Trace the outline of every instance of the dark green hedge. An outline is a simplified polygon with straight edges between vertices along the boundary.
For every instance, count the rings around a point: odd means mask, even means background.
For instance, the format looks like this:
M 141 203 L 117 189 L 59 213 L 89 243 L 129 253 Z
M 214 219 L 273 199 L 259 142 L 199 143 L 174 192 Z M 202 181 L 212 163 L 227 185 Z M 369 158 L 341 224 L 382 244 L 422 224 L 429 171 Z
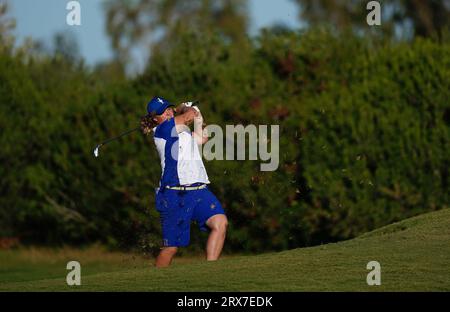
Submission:
M 98 142 L 135 126 L 149 98 L 157 94 L 178 102 L 194 98 L 201 100 L 203 114 L 209 124 L 280 124 L 280 165 L 276 172 L 259 172 L 260 161 L 211 161 L 206 163 L 213 190 L 222 202 L 230 218 L 227 249 L 238 251 L 259 251 L 283 249 L 349 238 L 374 228 L 423 212 L 442 208 L 449 203 L 448 169 L 450 161 L 450 44 L 418 39 L 412 43 L 391 43 L 313 30 L 305 33 L 261 34 L 259 38 L 238 47 L 229 45 L 219 37 L 209 38 L 191 35 L 181 36 L 164 55 L 155 53 L 149 66 L 143 74 L 127 81 L 105 76 L 56 56 L 26 62 L 18 56 L 0 55 L 0 157 L 1 163 L 0 236 L 18 236 L 25 242 L 82 244 L 100 240 L 113 246 L 150 248 L 157 245 L 160 236 L 159 219 L 154 207 L 154 191 L 160 175 L 159 162 L 151 139 L 135 134 L 104 147 L 98 160 L 92 156 L 92 149 Z M 204 238 L 196 229 L 192 232 L 194 245 L 201 247 L 200 241 Z

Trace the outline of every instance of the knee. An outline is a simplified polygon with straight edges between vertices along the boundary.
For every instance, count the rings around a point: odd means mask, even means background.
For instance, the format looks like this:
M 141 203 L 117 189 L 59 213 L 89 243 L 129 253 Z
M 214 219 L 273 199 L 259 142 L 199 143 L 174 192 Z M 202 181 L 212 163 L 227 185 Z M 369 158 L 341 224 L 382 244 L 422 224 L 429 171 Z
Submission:
M 221 215 L 216 218 L 215 222 L 212 223 L 212 225 L 211 229 L 220 232 L 225 233 L 228 226 L 228 221 L 226 216 L 225 215 Z

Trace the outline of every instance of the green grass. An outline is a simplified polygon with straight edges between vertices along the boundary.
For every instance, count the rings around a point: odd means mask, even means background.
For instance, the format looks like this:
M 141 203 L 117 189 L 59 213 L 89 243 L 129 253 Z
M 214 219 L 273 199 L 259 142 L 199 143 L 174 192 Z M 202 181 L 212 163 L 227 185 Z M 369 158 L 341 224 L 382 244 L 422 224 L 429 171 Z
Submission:
M 379 229 L 352 240 L 337 243 L 253 256 L 228 256 L 217 262 L 209 263 L 199 258 L 177 258 L 172 267 L 164 269 L 155 269 L 151 260 L 142 257 L 116 253 L 109 253 L 97 248 L 82 250 L 65 249 L 56 251 L 37 249 L 0 251 L 0 291 L 220 291 L 450 291 L 450 208 L 405 220 Z M 82 267 L 82 286 L 68 287 L 64 281 L 68 271 L 64 268 L 69 260 L 78 260 Z M 375 260 L 381 264 L 382 286 L 368 286 L 366 282 L 367 262 Z

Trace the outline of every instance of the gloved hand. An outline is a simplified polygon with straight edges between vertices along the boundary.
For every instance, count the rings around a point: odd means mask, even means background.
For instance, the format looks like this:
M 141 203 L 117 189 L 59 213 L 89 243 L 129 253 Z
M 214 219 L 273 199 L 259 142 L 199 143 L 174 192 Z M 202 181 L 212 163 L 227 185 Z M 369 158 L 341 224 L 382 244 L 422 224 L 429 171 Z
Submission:
M 180 114 L 183 114 L 187 109 L 191 107 L 195 108 L 196 106 L 193 104 L 196 103 L 191 101 L 189 102 L 184 102 L 179 105 L 176 109 L 175 111 Z
M 195 102 L 190 101 L 192 102 L 186 102 L 184 103 L 186 107 L 196 107 L 195 105 L 193 106 L 193 103 Z

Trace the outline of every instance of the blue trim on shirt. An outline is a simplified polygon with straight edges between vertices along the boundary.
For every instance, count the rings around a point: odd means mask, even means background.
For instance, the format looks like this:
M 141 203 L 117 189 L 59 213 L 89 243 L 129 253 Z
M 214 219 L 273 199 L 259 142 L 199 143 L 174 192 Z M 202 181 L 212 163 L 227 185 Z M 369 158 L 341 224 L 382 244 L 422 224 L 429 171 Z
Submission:
M 174 118 L 171 118 L 158 125 L 155 131 L 154 137 L 164 139 L 166 142 L 164 154 L 165 158 L 164 172 L 163 172 L 160 184 L 162 187 L 169 186 L 176 186 L 180 184 L 177 168 L 178 162 L 178 151 L 179 137 L 175 126 L 175 122 Z M 172 156 L 172 150 L 176 151 L 174 154 L 175 160 Z

